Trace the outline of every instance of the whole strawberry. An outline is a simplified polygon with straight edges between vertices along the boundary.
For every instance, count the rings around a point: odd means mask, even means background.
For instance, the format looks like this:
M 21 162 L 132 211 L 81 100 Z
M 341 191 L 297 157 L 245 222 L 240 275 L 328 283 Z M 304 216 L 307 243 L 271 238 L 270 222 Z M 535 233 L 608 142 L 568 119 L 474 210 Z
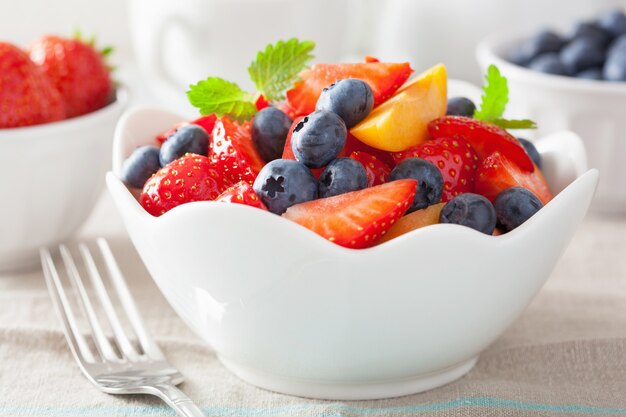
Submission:
M 60 94 L 50 81 L 34 63 L 29 59 L 28 54 L 12 44 L 0 42 L 0 128 L 8 128 L 33 125 L 57 121 L 65 118 L 65 106 Z
M 159 216 L 179 205 L 190 202 L 197 201 L 214 200 L 227 188 L 221 180 L 220 173 L 212 166 L 207 157 L 193 154 L 187 154 L 162 168 L 147 181 L 140 197 L 140 202 L 146 211 L 155 216 Z
M 460 194 L 474 191 L 474 186 L 476 173 L 478 162 L 478 157 L 472 146 L 466 141 L 460 138 L 453 139 L 449 138 L 439 138 L 427 141 L 420 145 L 401 152 L 393 153 L 393 157 L 396 163 L 399 163 L 405 159 L 410 158 L 422 158 L 432 163 L 440 169 L 444 179 L 444 188 L 441 201 L 446 202 Z
M 79 39 L 71 39 L 54 36 L 44 36 L 32 44 L 29 51 L 31 59 L 41 68 L 60 92 L 66 104 L 67 117 L 74 117 L 89 113 L 104 107 L 109 102 L 112 92 L 112 83 L 109 69 L 104 61 L 103 54 L 94 48 L 94 46 Z

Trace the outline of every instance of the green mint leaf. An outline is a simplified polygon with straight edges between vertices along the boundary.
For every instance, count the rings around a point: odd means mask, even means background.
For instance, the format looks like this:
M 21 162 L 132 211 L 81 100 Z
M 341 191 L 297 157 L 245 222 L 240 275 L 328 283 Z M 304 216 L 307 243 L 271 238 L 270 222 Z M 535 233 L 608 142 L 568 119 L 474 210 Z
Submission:
M 498 68 L 494 65 L 490 65 L 486 74 L 486 83 L 483 87 L 483 93 L 480 108 L 475 111 L 474 118 L 485 121 L 491 121 L 502 118 L 509 98 L 508 95 L 509 92 L 506 77 L 502 76 Z
M 285 98 L 284 92 L 292 86 L 294 81 L 296 81 L 300 72 L 307 67 L 308 62 L 314 57 L 311 53 L 315 46 L 315 43 L 311 41 L 300 41 L 295 38 L 284 41 L 278 41 L 277 43 L 267 45 L 263 51 L 258 51 L 255 61 L 252 62 L 248 69 L 249 74 L 258 91 L 262 93 L 270 102 L 276 102 Z
M 210 77 L 191 86 L 187 94 L 190 103 L 195 107 L 199 108 L 201 114 L 204 115 L 215 113 L 218 117 L 227 116 L 240 122 L 250 119 L 257 112 L 252 95 L 244 91 L 235 83 L 216 77 Z
M 534 121 L 527 119 L 513 119 L 511 120 L 499 118 L 490 122 L 496 125 L 505 129 L 535 129 L 538 127 Z

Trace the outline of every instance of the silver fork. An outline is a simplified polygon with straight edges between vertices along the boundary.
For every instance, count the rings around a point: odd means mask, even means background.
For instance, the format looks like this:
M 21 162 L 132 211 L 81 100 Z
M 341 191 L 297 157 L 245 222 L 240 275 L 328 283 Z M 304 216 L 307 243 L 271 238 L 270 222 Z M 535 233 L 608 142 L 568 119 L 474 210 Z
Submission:
M 102 391 L 111 394 L 149 394 L 159 397 L 183 417 L 203 417 L 201 410 L 181 391 L 176 386 L 184 381 L 183 375 L 168 363 L 160 349 L 145 327 L 115 259 L 107 242 L 101 238 L 97 242 L 110 279 L 136 336 L 140 349 L 135 348 L 123 328 L 102 280 L 101 276 L 91 253 L 84 243 L 79 244 L 79 250 L 94 290 L 110 325 L 117 350 L 112 345 L 102 328 L 70 252 L 64 244 L 59 249 L 69 280 L 78 296 L 84 314 L 87 318 L 96 352 L 92 351 L 85 336 L 79 331 L 77 322 L 62 284 L 59 272 L 48 249 L 41 249 L 41 260 L 46 282 L 62 324 L 64 333 L 72 353 L 86 377 Z

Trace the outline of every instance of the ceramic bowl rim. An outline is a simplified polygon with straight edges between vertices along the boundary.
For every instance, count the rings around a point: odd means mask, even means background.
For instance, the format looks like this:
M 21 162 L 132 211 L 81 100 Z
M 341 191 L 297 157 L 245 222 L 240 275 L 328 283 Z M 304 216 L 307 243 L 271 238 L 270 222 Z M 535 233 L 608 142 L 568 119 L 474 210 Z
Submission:
M 504 53 L 513 46 L 520 43 L 529 36 L 527 32 L 522 32 L 518 30 L 492 34 L 480 41 L 476 48 L 476 57 L 479 64 L 484 65 L 491 63 L 495 64 L 511 80 L 519 81 L 537 85 L 554 90 L 595 94 L 600 95 L 622 95 L 626 97 L 626 82 L 615 82 L 580 79 L 572 77 L 541 73 L 512 63 L 504 58 Z
M 118 84 L 114 91 L 114 100 L 105 106 L 95 111 L 79 116 L 54 122 L 28 126 L 0 129 L 0 144 L 6 143 L 13 140 L 18 140 L 22 143 L 26 141 L 46 140 L 49 135 L 53 135 L 77 129 L 84 125 L 104 119 L 120 110 L 125 108 L 129 100 L 129 93 L 127 88 L 123 84 Z

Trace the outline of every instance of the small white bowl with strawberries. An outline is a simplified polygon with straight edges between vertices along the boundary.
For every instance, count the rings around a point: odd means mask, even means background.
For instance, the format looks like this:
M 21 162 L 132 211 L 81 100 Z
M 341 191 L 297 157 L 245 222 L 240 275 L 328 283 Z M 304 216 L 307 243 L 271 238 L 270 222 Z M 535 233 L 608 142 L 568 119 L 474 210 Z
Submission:
M 115 125 L 125 106 L 127 99 L 124 89 L 115 86 L 104 58 L 110 49 L 99 51 L 88 41 L 50 36 L 45 36 L 33 42 L 26 51 L 7 42 L 0 42 L 0 174 L 3 179 L 0 191 L 4 197 L 0 209 L 0 271 L 17 270 L 39 265 L 39 247 L 56 244 L 69 238 L 80 226 L 91 211 L 104 184 L 101 178 L 110 165 L 110 149 Z
M 532 143 L 520 142 L 508 130 L 534 127 L 530 120 L 503 120 L 507 97 L 506 79 L 492 66 L 483 91 L 466 83 L 447 80 L 445 66 L 438 65 L 411 79 L 409 63 L 385 63 L 369 56 L 364 63 L 307 65 L 313 45 L 293 39 L 271 45 L 257 55 L 248 72 L 260 93 L 252 94 L 227 81 L 212 76 L 191 87 L 187 97 L 204 115 L 193 121 L 156 109 L 137 109 L 124 115 L 117 128 L 113 152 L 114 172 L 107 174 L 107 185 L 137 249 L 157 285 L 181 318 L 216 351 L 223 364 L 243 379 L 263 388 L 294 395 L 330 399 L 367 399 L 391 397 L 427 390 L 457 379 L 471 369 L 481 351 L 503 333 L 539 291 L 588 209 L 599 177 L 596 170 L 587 171 L 584 146 L 576 135 L 565 131 Z

